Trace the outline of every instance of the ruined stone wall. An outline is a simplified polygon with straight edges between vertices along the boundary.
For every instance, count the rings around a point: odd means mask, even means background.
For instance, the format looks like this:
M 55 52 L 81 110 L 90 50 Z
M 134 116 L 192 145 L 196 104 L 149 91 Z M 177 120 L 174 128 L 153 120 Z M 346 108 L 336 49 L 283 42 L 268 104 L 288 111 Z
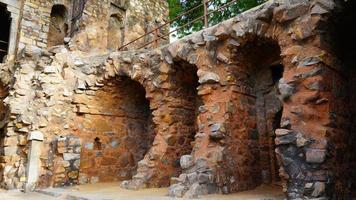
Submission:
M 269 183 L 278 165 L 284 191 L 289 199 L 308 198 L 320 198 L 349 193 L 347 183 L 352 181 L 344 173 L 354 162 L 353 158 L 339 156 L 354 148 L 345 142 L 354 135 L 351 131 L 353 127 L 349 119 L 345 119 L 353 109 L 352 98 L 346 97 L 344 90 L 348 81 L 343 81 L 336 55 L 327 45 L 328 41 L 319 33 L 326 32 L 322 24 L 328 21 L 331 11 L 336 8 L 334 2 L 324 1 L 297 2 L 292 1 L 271 1 L 211 28 L 193 34 L 173 43 L 151 51 L 114 52 L 106 54 L 89 55 L 79 51 L 70 51 L 64 46 L 47 51 L 25 53 L 15 72 L 16 79 L 5 102 L 9 107 L 8 124 L 4 127 L 6 140 L 13 139 L 16 143 L 2 157 L 3 177 L 2 186 L 9 188 L 21 188 L 26 180 L 25 167 L 29 160 L 27 136 L 35 131 L 43 132 L 44 138 L 41 159 L 40 178 L 41 186 L 75 184 L 81 182 L 81 174 L 85 182 L 96 182 L 101 175 L 98 171 L 84 167 L 89 159 L 102 164 L 99 171 L 115 172 L 117 165 L 105 165 L 107 160 L 115 162 L 115 154 L 119 152 L 125 154 L 128 150 L 124 148 L 116 151 L 110 147 L 111 136 L 104 136 L 107 129 L 122 130 L 118 127 L 102 125 L 111 120 L 124 123 L 122 118 L 103 116 L 103 112 L 122 112 L 112 102 L 124 102 L 121 108 L 128 104 L 122 96 L 109 90 L 121 90 L 122 83 L 116 84 L 114 78 L 127 77 L 137 82 L 144 88 L 152 115 L 154 138 L 150 149 L 139 147 L 132 158 L 126 157 L 123 163 L 133 163 L 119 170 L 133 175 L 131 180 L 123 181 L 123 187 L 134 189 L 167 186 L 171 183 L 170 195 L 177 196 L 195 197 L 214 192 L 233 192 L 251 189 L 264 182 Z M 284 71 L 277 83 L 268 67 L 277 63 L 284 66 Z M 102 147 L 109 147 L 101 152 L 94 150 L 95 137 L 99 137 Z M 275 124 L 275 117 L 283 106 L 280 126 Z M 279 163 L 273 165 L 275 156 Z M 78 101 L 79 97 L 90 102 Z M 108 105 L 104 110 L 97 110 Z
M 64 5 L 67 9 L 68 13 L 67 23 L 69 23 L 71 16 L 71 9 L 72 5 L 71 1 L 67 0 L 50 0 L 52 1 L 44 0 L 25 0 L 22 10 L 22 18 L 20 24 L 20 29 L 19 47 L 23 49 L 23 46 L 27 45 L 31 47 L 36 47 L 42 49 L 47 48 L 48 34 L 51 24 L 51 18 L 50 20 L 51 10 L 53 5 L 58 4 Z
M 143 1 L 145 0 L 140 0 L 136 1 L 129 1 L 129 7 L 127 11 L 127 28 L 125 28 L 125 44 L 130 42 L 144 34 L 151 31 L 161 25 L 168 21 L 168 2 L 159 0 Z M 155 37 L 153 33 L 134 44 L 129 46 L 128 49 L 132 49 L 134 47 L 140 47 L 148 42 L 152 41 Z M 163 45 L 169 43 L 169 36 L 164 36 L 162 41 L 160 39 L 158 46 Z M 164 35 L 169 31 L 167 26 L 166 26 L 157 31 L 159 35 Z M 147 46 L 146 48 L 153 47 L 153 44 Z
M 49 34 L 54 22 L 50 18 L 53 5 L 64 5 L 67 12 L 65 22 L 68 27 L 66 30 L 61 30 L 67 38 L 74 32 L 74 36 L 71 41 L 66 40 L 72 50 L 78 49 L 83 51 L 106 50 L 108 45 L 108 30 L 110 16 L 119 12 L 122 14 L 122 25 L 124 28 L 123 34 L 124 40 L 123 45 L 153 29 L 164 22 L 168 17 L 167 2 L 154 0 L 148 1 L 112 1 L 108 0 L 100 1 L 87 1 L 84 8 L 82 16 L 76 22 L 74 27 L 71 21 L 73 11 L 73 2 L 68 0 L 53 0 L 49 1 L 35 0 L 25 0 L 23 5 L 19 31 L 19 46 L 21 50 L 26 45 L 32 47 L 42 49 L 48 47 L 48 37 L 53 36 Z M 153 35 L 147 37 L 135 44 L 131 45 L 127 48 L 132 49 L 142 45 L 149 40 L 153 38 Z M 168 30 L 161 30 L 161 34 L 166 33 Z M 52 32 L 58 31 L 55 26 Z
M 85 51 L 93 50 L 93 48 L 97 50 L 105 50 L 111 42 L 118 42 L 117 40 L 109 41 L 108 31 L 110 30 L 109 23 L 111 16 L 115 15 L 120 18 L 122 36 L 122 41 L 120 41 L 120 45 L 114 45 L 120 47 L 132 41 L 157 27 L 165 22 L 168 18 L 168 6 L 166 1 L 153 0 L 147 1 L 140 0 L 130 1 L 120 0 L 122 1 L 112 1 L 106 0 L 104 1 L 91 1 L 87 2 L 82 19 L 78 21 L 80 31 L 73 39 L 72 45 L 80 50 Z M 147 42 L 152 40 L 153 36 L 152 34 L 143 38 L 137 42 L 126 47 L 125 49 L 134 49 L 142 46 Z M 167 33 L 166 29 L 159 30 L 160 34 Z M 161 44 L 165 44 L 169 41 L 167 40 Z M 146 47 L 153 47 L 150 45 Z

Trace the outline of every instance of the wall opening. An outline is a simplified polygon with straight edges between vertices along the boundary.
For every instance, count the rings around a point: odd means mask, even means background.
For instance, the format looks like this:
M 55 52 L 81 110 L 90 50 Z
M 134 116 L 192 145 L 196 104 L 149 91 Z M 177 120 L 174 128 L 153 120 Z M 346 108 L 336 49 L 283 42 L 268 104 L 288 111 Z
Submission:
M 0 62 L 5 62 L 8 51 L 10 35 L 11 21 L 11 16 L 7 9 L 6 5 L 0 3 L 0 23 L 2 27 L 0 33 Z
M 100 138 L 96 137 L 94 140 L 94 150 L 102 150 L 102 144 L 100 140 Z
M 330 192 L 329 197 L 334 198 L 351 199 L 356 198 L 356 142 L 356 109 L 356 70 L 355 66 L 356 60 L 356 41 L 354 38 L 356 34 L 356 29 L 349 26 L 356 21 L 356 1 L 339 1 L 341 10 L 336 10 L 334 14 L 330 18 L 329 22 L 326 26 L 327 33 L 331 33 L 324 38 L 331 46 L 341 66 L 333 76 L 328 78 L 333 81 L 332 84 L 333 88 L 332 93 L 333 97 L 330 103 L 334 111 L 333 112 L 335 123 L 328 135 L 331 148 L 329 150 L 330 156 L 334 161 L 326 163 L 332 168 L 333 178 L 331 185 L 333 188 L 328 189 Z
M 108 42 L 107 40 L 109 50 L 116 50 L 124 44 L 124 19 L 122 15 L 120 14 L 114 14 L 110 16 L 108 28 Z
M 231 130 L 225 151 L 226 161 L 222 166 L 221 177 L 234 177 L 232 178 L 225 178 L 227 183 L 219 182 L 219 188 L 223 188 L 223 192 L 227 193 L 248 190 L 252 189 L 263 184 L 272 186 L 273 190 L 281 191 L 279 172 L 279 166 L 275 149 L 275 130 L 280 128 L 280 124 L 283 110 L 283 105 L 279 98 L 278 84 L 283 75 L 284 68 L 281 62 L 280 51 L 279 45 L 275 42 L 265 39 L 254 39 L 236 52 L 235 58 L 239 64 L 239 71 L 235 74 L 238 80 L 238 88 L 243 88 L 238 92 L 234 93 L 232 99 L 232 107 L 231 118 L 229 128 Z
M 257 40 L 249 47 L 250 55 L 260 59 L 253 59 L 252 56 L 249 60 L 250 64 L 252 64 L 251 68 L 253 72 L 250 76 L 250 78 L 256 98 L 256 113 L 258 138 L 259 142 L 261 179 L 263 184 L 279 184 L 280 179 L 279 176 L 279 167 L 275 150 L 275 130 L 280 128 L 283 106 L 278 96 L 278 82 L 283 76 L 284 68 L 281 63 L 280 50 L 279 45 L 271 41 Z
M 54 5 L 52 8 L 50 18 L 50 24 L 47 42 L 47 47 L 50 47 L 64 44 L 64 39 L 68 34 L 68 28 L 69 30 L 68 21 L 68 12 L 65 6 L 63 5 Z
M 186 62 L 176 62 L 173 67 L 174 70 L 172 84 L 174 86 L 173 90 L 170 95 L 174 98 L 174 105 L 171 106 L 174 107 L 175 116 L 178 118 L 176 124 L 174 124 L 176 139 L 174 139 L 178 142 L 172 143 L 172 146 L 175 150 L 175 158 L 177 158 L 177 163 L 179 163 L 179 160 L 182 155 L 190 155 L 192 151 L 194 138 L 196 133 L 198 129 L 197 124 L 197 117 L 199 113 L 199 108 L 202 104 L 202 99 L 198 96 L 197 92 L 197 88 L 199 85 L 197 73 L 197 67 L 193 65 Z
M 8 95 L 8 91 L 6 87 L 1 83 L 0 84 L 0 165 L 4 163 L 1 162 L 5 162 L 4 156 L 6 156 L 5 153 L 5 148 L 10 146 L 6 145 L 8 144 L 5 144 L 5 140 L 6 134 L 4 128 L 6 124 L 6 118 L 8 110 L 3 101 L 7 96 Z M 0 183 L 3 183 L 3 177 L 4 169 L 0 167 Z
M 154 125 L 152 119 L 152 112 L 150 109 L 149 102 L 146 98 L 146 93 L 144 87 L 139 83 L 124 76 L 107 81 L 101 89 L 95 92 L 94 96 L 80 95 L 77 99 L 83 98 L 87 99 L 86 103 L 90 108 L 81 108 L 82 104 L 78 104 L 79 108 L 79 114 L 74 122 L 74 129 L 76 136 L 82 140 L 82 144 L 80 168 L 79 181 L 81 184 L 103 182 L 121 181 L 130 179 L 136 174 L 138 162 L 142 160 L 152 145 L 154 137 Z

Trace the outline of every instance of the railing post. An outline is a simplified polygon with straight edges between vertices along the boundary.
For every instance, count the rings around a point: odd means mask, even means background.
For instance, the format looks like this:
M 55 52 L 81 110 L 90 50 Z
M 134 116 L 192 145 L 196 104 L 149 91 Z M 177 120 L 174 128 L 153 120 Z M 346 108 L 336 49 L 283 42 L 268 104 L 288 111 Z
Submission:
M 159 38 L 159 31 L 157 28 L 154 32 L 154 48 L 157 48 L 158 46 L 159 40 L 158 42 Z
M 208 22 L 209 24 L 208 20 L 208 16 L 209 18 L 208 13 L 208 0 L 203 0 L 204 8 L 204 24 L 205 28 L 208 28 L 209 25 Z

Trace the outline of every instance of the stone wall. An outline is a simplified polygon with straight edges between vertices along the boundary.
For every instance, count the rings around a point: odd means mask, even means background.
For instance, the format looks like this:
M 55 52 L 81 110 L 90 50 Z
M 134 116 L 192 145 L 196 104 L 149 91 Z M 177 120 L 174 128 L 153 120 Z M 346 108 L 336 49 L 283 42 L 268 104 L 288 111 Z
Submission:
M 20 24 L 20 30 L 19 47 L 22 48 L 25 46 L 36 47 L 42 49 L 47 48 L 48 36 L 51 24 L 51 20 L 50 18 L 51 14 L 52 6 L 58 4 L 64 5 L 67 9 L 68 15 L 67 19 L 67 23 L 69 23 L 71 16 L 71 1 L 67 0 L 53 0 L 49 1 L 45 0 L 25 0 L 22 10 L 22 16 Z
M 78 137 L 82 139 L 82 149 L 79 179 L 81 184 L 89 183 L 125 180 L 132 178 L 132 175 L 136 173 L 137 164 L 147 152 L 151 146 L 154 138 L 153 131 L 152 117 L 149 107 L 149 103 L 145 98 L 145 90 L 137 82 L 131 81 L 127 78 L 123 77 L 117 80 L 110 81 L 97 91 L 92 91 L 93 96 L 88 98 L 89 91 L 87 94 L 75 94 L 73 102 L 77 105 L 78 115 L 69 125 L 72 132 Z
M 21 188 L 26 182 L 25 166 L 34 158 L 27 155 L 29 147 L 26 138 L 28 134 L 39 131 L 44 134 L 40 173 L 41 187 L 101 181 L 106 181 L 109 173 L 121 172 L 110 180 L 132 179 L 123 182 L 121 186 L 132 189 L 170 186 L 170 196 L 193 197 L 215 192 L 229 193 L 251 189 L 263 183 L 275 182 L 280 178 L 288 199 L 337 198 L 348 197 L 354 185 L 353 176 L 347 176 L 346 172 L 353 174 L 355 170 L 349 170 L 354 163 L 353 145 L 346 141 L 353 137 L 353 97 L 345 95 L 354 88 L 348 85 L 354 78 L 345 79 L 340 61 L 344 61 L 335 50 L 328 39 L 333 36 L 327 27 L 333 12 L 337 10 L 334 1 L 313 1 L 269 1 L 258 7 L 208 29 L 193 34 L 171 44 L 149 51 L 134 51 L 88 54 L 84 52 L 68 50 L 66 46 L 35 52 L 25 49 L 14 75 L 15 79 L 5 103 L 9 108 L 4 140 L 12 140 L 16 142 L 2 157 L 3 176 L 2 185 L 7 188 Z M 134 100 L 147 99 L 152 116 L 153 127 L 139 128 L 138 122 L 151 120 L 130 115 L 143 108 Z M 130 95 L 133 88 L 120 81 L 124 76 L 141 86 L 147 94 L 140 93 L 140 97 Z M 145 128 L 151 141 L 142 145 L 124 137 L 135 136 Z M 126 106 L 132 107 L 132 112 L 123 112 Z M 113 141 L 121 141 L 115 150 Z M 130 122 L 134 131 L 128 131 Z M 130 149 L 125 148 L 125 142 L 130 145 Z M 279 167 L 279 177 L 274 175 Z M 112 137 L 114 131 L 120 133 Z M 86 166 L 96 166 L 98 170 Z M 105 115 L 114 112 L 115 116 Z M 114 156 L 119 153 L 126 156 Z
M 8 41 L 8 44 L 6 44 L 7 48 L 7 55 L 5 60 L 1 60 L 4 58 L 0 58 L 1 59 L 0 61 L 3 62 L 3 61 L 7 62 L 14 61 L 16 53 L 18 33 L 19 22 L 20 20 L 21 1 L 17 0 L 1 0 L 0 3 L 4 6 L 6 11 L 2 14 L 9 14 L 10 26 L 6 27 L 5 27 L 7 23 L 1 22 L 5 24 L 3 28 L 8 28 L 9 30 L 5 30 L 2 34 L 6 33 L 8 31 L 10 37 L 6 36 L 4 36 L 9 38 L 3 38 L 2 40 Z M 2 20 L 7 20 L 5 16 L 4 15 Z M 4 44 L 1 45 L 4 46 Z
M 108 46 L 108 36 L 110 16 L 120 13 L 123 30 L 123 41 L 121 45 L 125 44 L 135 39 L 163 23 L 168 18 L 167 2 L 154 0 L 148 1 L 127 1 L 123 0 L 116 2 L 107 0 L 101 1 L 86 1 L 82 16 L 72 24 L 73 12 L 73 2 L 68 0 L 53 0 L 49 1 L 39 0 L 25 0 L 23 5 L 19 31 L 19 40 L 18 44 L 21 50 L 26 46 L 42 49 L 59 44 L 58 41 L 53 44 L 53 39 L 47 37 L 57 37 L 52 33 L 59 31 L 60 27 L 56 27 L 58 20 L 51 19 L 51 10 L 54 5 L 64 5 L 67 14 L 64 20 L 67 28 L 61 30 L 62 39 L 70 36 L 74 32 L 74 36 L 69 42 L 69 38 L 61 42 L 61 44 L 69 43 L 70 48 L 73 50 L 78 49 L 82 51 L 105 51 Z M 142 45 L 153 38 L 153 34 L 126 48 L 132 49 Z M 160 34 L 167 33 L 166 29 L 162 29 Z

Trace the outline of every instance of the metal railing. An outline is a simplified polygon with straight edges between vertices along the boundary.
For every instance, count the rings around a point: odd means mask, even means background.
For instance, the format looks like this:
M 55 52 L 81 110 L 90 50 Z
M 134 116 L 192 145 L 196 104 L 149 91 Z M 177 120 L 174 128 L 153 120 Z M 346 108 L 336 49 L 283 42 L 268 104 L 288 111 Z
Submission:
M 200 4 L 192 8 L 187 11 L 180 14 L 178 16 L 171 20 L 161 25 L 141 36 L 127 43 L 120 47 L 119 48 L 118 50 L 123 50 L 132 44 L 133 44 L 146 37 L 153 34 L 154 38 L 154 39 L 142 45 L 135 49 L 138 50 L 144 48 L 151 44 L 153 44 L 153 48 L 157 48 L 159 44 L 159 40 L 163 39 L 167 39 L 164 37 L 169 37 L 171 34 L 189 26 L 190 25 L 199 21 L 203 21 L 204 23 L 204 28 L 208 28 L 209 26 L 209 16 L 212 14 L 227 8 L 228 7 L 239 1 L 237 0 L 233 0 L 213 10 L 209 10 L 209 4 L 214 0 L 202 0 L 204 1 Z M 168 29 L 171 25 L 171 24 L 178 20 L 182 17 L 195 11 L 203 6 L 204 13 L 202 16 L 198 17 L 191 21 L 183 25 L 178 27 L 171 31 L 162 35 L 160 35 L 160 30 L 168 25 Z
M 8 42 L 0 40 L 0 43 L 4 44 L 8 44 Z

